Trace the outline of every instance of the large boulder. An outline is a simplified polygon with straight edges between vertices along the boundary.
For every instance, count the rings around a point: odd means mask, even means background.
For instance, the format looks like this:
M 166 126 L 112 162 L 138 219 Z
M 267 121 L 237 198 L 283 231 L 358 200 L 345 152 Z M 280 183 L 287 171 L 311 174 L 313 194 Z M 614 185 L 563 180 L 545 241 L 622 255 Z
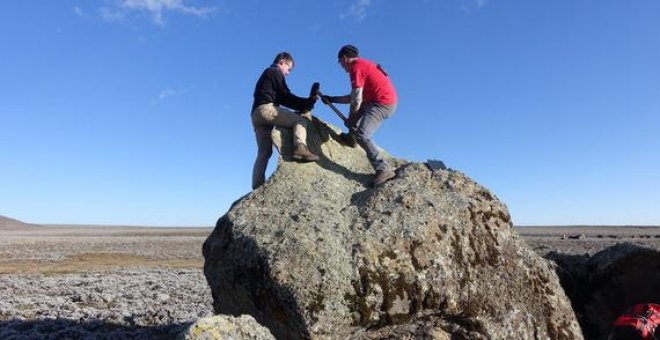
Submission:
M 558 276 L 568 295 L 577 314 L 586 338 L 593 339 L 602 339 L 606 338 L 611 329 L 612 322 L 627 309 L 632 306 L 639 303 L 660 303 L 660 252 L 655 249 L 644 247 L 630 243 L 620 243 L 602 250 L 591 257 L 586 255 L 580 256 L 551 252 L 545 257 L 556 263 Z
M 338 142 L 338 130 L 314 118 L 308 130 L 308 146 L 322 158 L 318 163 L 290 163 L 291 135 L 289 129 L 274 129 L 273 138 L 281 154 L 277 169 L 265 185 L 238 200 L 219 221 L 204 245 L 205 273 L 213 295 L 215 312 L 234 315 L 251 314 L 279 339 L 320 338 L 342 339 L 349 338 L 418 337 L 440 339 L 459 338 L 582 339 L 581 332 L 571 307 L 550 264 L 530 250 L 515 233 L 506 207 L 496 196 L 460 172 L 440 169 L 432 170 L 426 164 L 390 159 L 398 166 L 396 178 L 377 188 L 368 187 L 373 172 L 362 149 L 344 146 Z

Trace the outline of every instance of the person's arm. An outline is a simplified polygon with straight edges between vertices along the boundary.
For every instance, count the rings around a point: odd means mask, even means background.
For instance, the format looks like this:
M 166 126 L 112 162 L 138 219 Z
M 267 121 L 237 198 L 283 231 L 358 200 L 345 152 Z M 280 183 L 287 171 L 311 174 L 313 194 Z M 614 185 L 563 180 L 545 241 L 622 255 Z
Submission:
M 327 99 L 328 104 L 329 103 L 348 104 L 352 103 L 351 102 L 351 95 L 345 95 L 343 96 L 323 96 L 322 98 L 325 104 Z
M 362 93 L 363 95 L 363 88 L 359 87 L 360 88 L 354 88 L 351 93 L 350 98 L 350 104 L 349 119 L 351 119 L 351 117 L 357 117 L 357 113 L 360 109 L 362 104 L 363 98 Z
M 345 125 L 350 128 L 354 125 L 354 124 L 359 118 L 358 113 L 361 107 L 363 100 L 363 88 L 356 88 L 352 90 L 351 95 L 337 96 L 323 96 L 322 101 L 326 104 L 333 103 L 346 104 L 350 104 L 349 115 L 345 121 Z
M 349 116 L 347 120 L 347 126 L 355 124 L 360 117 L 358 115 L 360 111 L 363 101 L 363 89 L 366 83 L 366 75 L 364 69 L 358 61 L 354 61 L 351 65 L 350 72 L 349 72 L 351 83 L 351 87 L 352 89 L 350 97 L 350 107 Z
M 310 110 L 313 105 L 313 101 L 308 98 L 299 97 L 293 94 L 290 90 L 287 85 L 283 74 L 279 70 L 273 73 L 273 78 L 274 90 L 276 91 L 277 103 L 283 106 L 296 110 L 301 111 L 305 111 Z

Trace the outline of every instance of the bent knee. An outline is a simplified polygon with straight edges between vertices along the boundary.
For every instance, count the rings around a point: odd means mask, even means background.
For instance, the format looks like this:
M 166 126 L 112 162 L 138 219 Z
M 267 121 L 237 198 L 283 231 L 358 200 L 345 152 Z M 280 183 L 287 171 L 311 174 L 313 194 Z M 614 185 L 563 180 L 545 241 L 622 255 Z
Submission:
M 309 121 L 306 119 L 300 116 L 298 116 L 295 122 L 296 125 L 300 125 L 305 128 L 307 128 L 308 127 Z

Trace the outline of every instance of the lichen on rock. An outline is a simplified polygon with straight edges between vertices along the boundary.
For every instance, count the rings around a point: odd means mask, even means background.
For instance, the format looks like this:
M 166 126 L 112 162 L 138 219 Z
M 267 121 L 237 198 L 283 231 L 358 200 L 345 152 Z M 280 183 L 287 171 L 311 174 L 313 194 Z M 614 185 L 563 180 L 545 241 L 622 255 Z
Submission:
M 397 168 L 395 178 L 376 188 L 369 187 L 373 172 L 363 150 L 342 145 L 337 138 L 339 130 L 313 117 L 308 132 L 308 147 L 321 158 L 319 162 L 302 164 L 290 161 L 291 133 L 289 129 L 274 129 L 273 139 L 281 154 L 276 171 L 264 185 L 240 199 L 219 219 L 215 229 L 204 244 L 205 273 L 213 295 L 215 312 L 234 315 L 251 314 L 278 338 L 320 338 L 337 339 L 387 336 L 441 338 L 458 335 L 468 338 L 529 338 L 582 339 L 581 333 L 574 314 L 553 270 L 547 262 L 529 249 L 513 230 L 507 207 L 493 193 L 456 170 L 430 168 L 424 164 L 387 157 Z
M 239 317 L 235 317 L 223 315 L 216 315 L 199 319 L 188 327 L 185 331 L 180 334 L 178 338 L 181 340 L 215 339 L 219 340 L 223 339 L 242 340 L 276 340 L 268 329 L 258 324 L 256 320 L 248 315 L 243 315 Z

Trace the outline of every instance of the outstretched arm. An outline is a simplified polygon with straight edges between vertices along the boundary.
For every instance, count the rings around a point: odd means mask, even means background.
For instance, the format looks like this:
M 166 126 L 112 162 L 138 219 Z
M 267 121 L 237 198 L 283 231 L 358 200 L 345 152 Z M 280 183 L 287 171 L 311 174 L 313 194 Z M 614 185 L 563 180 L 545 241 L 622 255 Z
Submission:
M 322 101 L 327 104 L 326 99 L 328 103 L 349 104 L 351 103 L 351 96 L 350 95 L 346 95 L 342 96 L 323 96 Z
M 363 88 L 356 88 L 352 90 L 351 94 L 342 96 L 323 96 L 322 100 L 325 102 L 344 104 L 351 104 L 350 113 L 357 112 L 361 106 L 362 102 L 362 98 Z

